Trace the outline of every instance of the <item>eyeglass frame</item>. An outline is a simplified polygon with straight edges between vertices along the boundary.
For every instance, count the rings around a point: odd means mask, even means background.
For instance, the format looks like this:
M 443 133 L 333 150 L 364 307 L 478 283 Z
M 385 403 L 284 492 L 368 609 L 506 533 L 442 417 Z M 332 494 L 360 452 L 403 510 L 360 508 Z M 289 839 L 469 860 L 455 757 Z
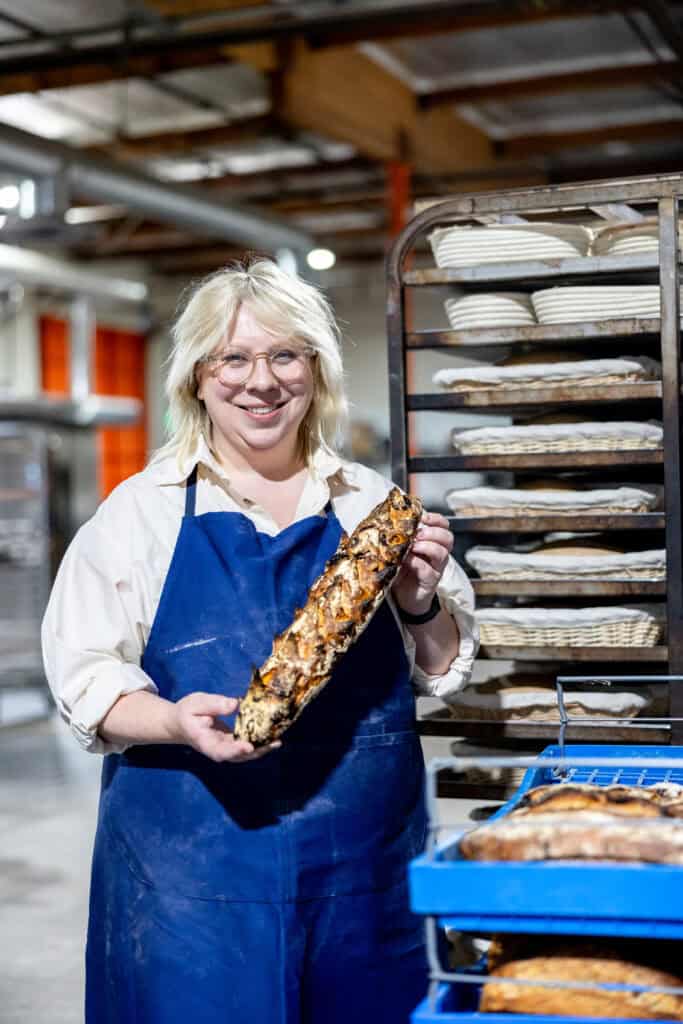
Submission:
M 249 367 L 245 376 L 239 381 L 229 382 L 237 386 L 241 386 L 247 383 L 255 370 L 259 359 L 265 358 L 270 372 L 275 379 L 282 382 L 281 378 L 273 367 L 272 360 L 273 356 L 287 348 L 284 343 L 279 349 L 257 352 L 252 354 L 236 347 L 234 350 L 250 357 Z M 220 380 L 220 361 L 226 358 L 228 353 L 224 352 L 205 356 L 198 360 L 198 365 L 219 363 L 217 374 Z M 298 346 L 293 344 L 289 346 L 292 351 L 296 350 L 297 357 L 301 355 L 310 359 L 314 358 L 319 353 L 311 346 Z

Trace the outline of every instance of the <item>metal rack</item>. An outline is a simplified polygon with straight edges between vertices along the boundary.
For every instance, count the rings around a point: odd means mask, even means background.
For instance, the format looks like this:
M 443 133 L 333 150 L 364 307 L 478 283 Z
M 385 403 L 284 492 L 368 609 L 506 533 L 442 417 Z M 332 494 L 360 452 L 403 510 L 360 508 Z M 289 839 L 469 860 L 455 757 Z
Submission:
M 683 176 L 675 175 L 468 195 L 435 204 L 414 218 L 396 240 L 387 260 L 389 363 L 392 477 L 399 485 L 409 488 L 414 475 L 459 471 L 595 470 L 614 475 L 627 466 L 650 473 L 664 471 L 664 513 L 655 513 L 449 519 L 460 551 L 476 534 L 530 534 L 553 530 L 592 531 L 664 531 L 667 554 L 667 583 L 631 581 L 545 582 L 472 581 L 481 599 L 526 595 L 558 599 L 660 597 L 667 602 L 667 643 L 656 647 L 597 648 L 483 647 L 482 658 L 556 663 L 582 662 L 587 668 L 604 663 L 655 665 L 673 676 L 683 672 L 683 550 L 681 532 L 681 367 L 678 230 L 679 200 L 683 190 Z M 635 402 L 661 405 L 663 444 L 662 450 L 526 455 L 458 455 L 413 452 L 411 419 L 418 412 L 510 411 L 591 407 L 601 402 L 617 408 Z M 606 386 L 489 389 L 463 394 L 408 393 L 409 363 L 414 352 L 428 350 L 475 352 L 481 357 L 494 344 L 533 350 L 535 345 L 593 347 L 598 343 L 609 353 L 616 341 L 631 343 L 636 340 L 660 345 L 663 381 Z M 454 269 L 412 269 L 414 246 L 434 227 L 457 223 L 492 223 L 511 215 L 552 220 L 613 215 L 621 206 L 659 216 L 659 253 L 479 265 Z M 407 321 L 411 295 L 423 288 L 449 289 L 453 284 L 475 291 L 505 282 L 528 288 L 535 284 L 592 283 L 661 283 L 661 317 L 469 330 L 413 330 Z M 481 726 L 435 713 L 420 723 L 424 734 L 548 739 L 548 729 L 516 723 L 490 723 L 483 736 Z M 683 686 L 677 684 L 670 689 L 670 742 L 683 742 Z
M 43 672 L 40 650 L 40 624 L 47 601 L 51 582 L 51 561 L 47 474 L 47 453 L 44 432 L 20 424 L 0 422 L 0 699 L 4 688 L 32 687 L 41 690 L 49 703 L 47 686 Z

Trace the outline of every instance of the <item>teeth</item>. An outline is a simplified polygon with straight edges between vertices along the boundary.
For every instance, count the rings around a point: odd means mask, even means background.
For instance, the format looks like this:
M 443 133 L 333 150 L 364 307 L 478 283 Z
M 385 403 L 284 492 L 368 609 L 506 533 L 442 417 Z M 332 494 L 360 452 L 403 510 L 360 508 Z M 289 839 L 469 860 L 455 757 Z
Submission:
M 266 415 L 271 413 L 277 409 L 277 406 L 269 406 L 267 407 L 250 408 L 248 411 L 253 414 L 258 415 Z

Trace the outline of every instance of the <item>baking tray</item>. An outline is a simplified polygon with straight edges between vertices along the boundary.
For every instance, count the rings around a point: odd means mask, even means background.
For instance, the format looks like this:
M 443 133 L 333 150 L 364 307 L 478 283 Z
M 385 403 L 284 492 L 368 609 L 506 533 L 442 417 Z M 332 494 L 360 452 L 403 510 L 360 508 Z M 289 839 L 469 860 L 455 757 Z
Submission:
M 412 1014 L 411 1019 L 412 1024 L 604 1024 L 612 1018 L 574 1017 L 570 1016 L 562 1017 L 539 1014 L 481 1013 L 476 1008 L 478 1004 L 480 985 L 440 984 L 434 993 L 425 999 Z M 639 1024 L 638 1020 L 630 1020 L 630 1024 Z M 640 1023 L 645 1024 L 645 1018 Z
M 465 860 L 459 855 L 458 843 L 465 830 L 460 829 L 439 846 L 433 839 L 426 853 L 412 862 L 410 869 L 411 906 L 414 912 L 435 918 L 443 925 L 463 932 L 511 932 L 630 936 L 646 938 L 683 938 L 683 868 L 679 866 L 598 861 L 483 862 Z M 522 783 L 513 797 L 493 817 L 499 817 L 509 812 L 528 789 L 538 785 L 572 781 L 606 785 L 617 782 L 636 786 L 665 781 L 683 783 L 683 747 L 612 745 L 560 745 L 549 746 L 537 758 L 445 758 L 432 761 L 428 767 L 429 795 L 433 838 L 437 835 L 436 780 L 439 771 L 448 767 L 457 771 L 486 762 L 503 767 L 528 766 Z

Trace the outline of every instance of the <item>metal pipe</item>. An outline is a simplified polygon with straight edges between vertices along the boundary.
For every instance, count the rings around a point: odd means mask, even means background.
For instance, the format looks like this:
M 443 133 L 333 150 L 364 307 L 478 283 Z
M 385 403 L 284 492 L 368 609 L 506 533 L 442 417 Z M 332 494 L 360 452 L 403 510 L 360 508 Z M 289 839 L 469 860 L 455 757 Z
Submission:
M 95 322 L 91 299 L 79 294 L 71 302 L 69 306 L 70 350 L 70 393 L 73 401 L 80 402 L 90 397 L 92 391 L 93 345 L 95 334 Z
M 30 284 L 39 285 L 96 298 L 137 303 L 143 302 L 148 296 L 147 286 L 141 282 L 106 276 L 28 249 L 0 244 L 0 278 L 8 278 Z
M 117 161 L 84 153 L 75 147 L 43 138 L 7 125 L 0 125 L 0 166 L 34 178 L 62 176 L 71 189 L 96 201 L 115 202 L 161 221 L 235 243 L 266 249 L 288 248 L 306 252 L 315 246 L 311 235 L 289 226 L 286 222 L 242 205 L 225 206 L 205 198 L 201 189 L 192 186 L 167 184 Z

